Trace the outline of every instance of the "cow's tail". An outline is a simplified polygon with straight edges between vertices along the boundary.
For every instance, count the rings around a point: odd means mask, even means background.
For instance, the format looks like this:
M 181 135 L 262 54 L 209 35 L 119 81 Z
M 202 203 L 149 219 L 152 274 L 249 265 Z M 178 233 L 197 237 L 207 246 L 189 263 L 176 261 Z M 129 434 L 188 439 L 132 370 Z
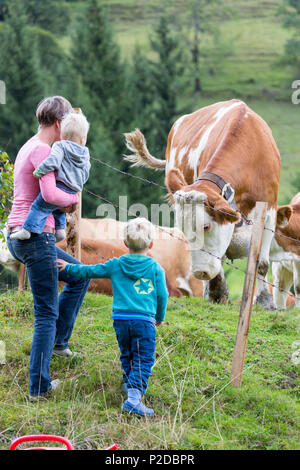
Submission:
M 142 166 L 159 170 L 164 170 L 166 166 L 166 160 L 162 160 L 155 157 L 151 155 L 147 147 L 146 140 L 144 136 L 139 129 L 135 129 L 133 132 L 124 134 L 126 142 L 127 149 L 134 153 L 130 155 L 124 157 L 126 161 L 131 162 L 133 166 Z

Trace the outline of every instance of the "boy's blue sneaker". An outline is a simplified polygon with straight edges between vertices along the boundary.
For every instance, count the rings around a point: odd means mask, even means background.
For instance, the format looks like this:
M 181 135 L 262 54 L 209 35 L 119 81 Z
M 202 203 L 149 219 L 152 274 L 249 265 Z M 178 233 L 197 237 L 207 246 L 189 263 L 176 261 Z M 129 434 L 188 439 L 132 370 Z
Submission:
M 122 410 L 125 411 L 129 412 L 131 414 L 137 414 L 141 416 L 148 417 L 150 417 L 154 415 L 154 410 L 150 408 L 147 408 L 141 401 L 137 404 L 135 405 L 131 404 L 127 399 L 123 404 L 122 406 Z

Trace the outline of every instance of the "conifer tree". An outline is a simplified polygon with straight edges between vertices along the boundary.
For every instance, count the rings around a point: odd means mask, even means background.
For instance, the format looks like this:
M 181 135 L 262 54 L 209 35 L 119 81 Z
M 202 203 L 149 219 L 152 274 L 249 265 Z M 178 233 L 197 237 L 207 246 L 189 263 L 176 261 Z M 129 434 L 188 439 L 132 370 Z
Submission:
M 101 3 L 97 0 L 87 0 L 86 5 L 86 10 L 82 20 L 79 24 L 74 38 L 72 51 L 73 55 L 73 62 L 77 72 L 81 79 L 83 92 L 89 94 L 92 105 L 91 113 L 100 120 L 106 129 L 109 130 L 112 136 L 119 131 L 122 120 L 122 109 L 126 98 L 124 93 L 125 75 L 124 67 L 121 63 L 120 56 L 120 49 L 114 39 L 112 29 L 108 19 L 107 12 Z
M 291 30 L 292 34 L 285 44 L 285 52 L 284 56 L 281 61 L 284 65 L 292 66 L 295 72 L 294 78 L 300 78 L 300 58 L 299 54 L 300 42 L 300 0 L 283 0 L 283 1 L 279 9 L 279 13 L 283 19 L 283 26 Z
M 0 37 L 1 50 L 0 73 L 0 79 L 4 81 L 6 85 L 6 105 L 0 106 L 0 142 L 2 148 L 7 148 L 9 154 L 14 157 L 22 144 L 30 137 L 35 128 L 35 110 L 36 106 L 43 96 L 43 92 L 38 70 L 36 50 L 30 31 L 27 26 L 28 22 L 24 9 L 22 0 L 10 0 L 10 11 L 1 30 Z
M 121 62 L 120 49 L 114 38 L 113 31 L 109 22 L 107 11 L 98 0 L 87 0 L 85 13 L 82 20 L 78 25 L 73 41 L 72 54 L 74 67 L 79 79 L 79 90 L 76 102 L 83 110 L 91 124 L 91 129 L 88 142 L 92 157 L 105 161 L 115 167 L 125 169 L 125 163 L 121 157 L 125 149 L 124 140 L 122 133 L 128 130 L 132 117 L 126 92 L 127 86 L 127 78 L 125 66 Z M 128 191 L 128 182 L 126 177 L 112 172 L 106 167 L 92 160 L 91 176 L 86 188 L 109 199 L 118 205 L 118 195 L 126 195 Z M 84 197 L 86 214 L 95 218 L 95 209 L 102 201 L 85 193 Z
M 46 30 L 48 30 L 56 34 L 66 34 L 68 28 L 70 17 L 70 9 L 67 4 L 66 0 L 48 0 L 44 1 L 38 0 L 26 0 L 25 4 L 26 6 L 26 12 L 28 16 L 28 21 L 33 25 L 38 26 Z
M 154 83 L 156 90 L 156 96 L 157 104 L 155 113 L 156 115 L 156 126 L 157 130 L 156 141 L 158 148 L 162 149 L 166 147 L 167 137 L 174 120 L 178 114 L 178 99 L 180 95 L 181 87 L 181 82 L 184 70 L 183 59 L 183 53 L 180 46 L 181 42 L 178 36 L 173 34 L 169 20 L 166 16 L 162 16 L 155 31 L 155 35 L 151 40 L 151 44 L 153 51 L 158 55 L 158 60 L 152 64 Z

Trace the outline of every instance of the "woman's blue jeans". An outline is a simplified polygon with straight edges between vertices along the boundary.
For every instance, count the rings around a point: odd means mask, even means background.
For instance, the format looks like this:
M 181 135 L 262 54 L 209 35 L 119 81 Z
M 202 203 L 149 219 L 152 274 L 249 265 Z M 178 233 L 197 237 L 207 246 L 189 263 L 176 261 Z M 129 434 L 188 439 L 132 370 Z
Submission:
M 60 272 L 54 266 L 55 259 L 59 258 L 76 265 L 81 263 L 55 245 L 55 235 L 48 233 L 43 233 L 39 235 L 34 235 L 28 240 L 11 240 L 9 234 L 7 239 L 8 247 L 11 253 L 16 259 L 25 264 L 34 301 L 34 328 L 30 359 L 30 371 L 29 393 L 33 395 L 43 394 L 52 388 L 49 373 L 50 361 L 54 345 L 59 349 L 65 349 L 71 336 L 76 318 L 89 285 L 90 281 L 75 278 L 64 271 Z M 58 295 L 58 280 L 66 283 L 62 292 Z

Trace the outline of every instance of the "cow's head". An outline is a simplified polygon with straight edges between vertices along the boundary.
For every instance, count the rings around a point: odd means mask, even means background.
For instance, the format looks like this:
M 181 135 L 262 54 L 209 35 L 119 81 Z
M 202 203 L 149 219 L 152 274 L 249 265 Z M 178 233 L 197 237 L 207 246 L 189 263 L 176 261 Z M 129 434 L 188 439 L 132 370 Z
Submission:
M 276 230 L 275 239 L 277 243 L 277 250 L 294 254 L 300 257 L 300 204 L 293 205 L 286 205 L 278 207 L 277 211 L 277 215 Z M 283 256 L 281 253 L 281 257 Z
M 172 169 L 167 174 L 166 179 L 166 183 L 174 203 L 177 222 L 182 228 L 191 245 L 192 269 L 192 273 L 196 278 L 204 280 L 210 280 L 216 277 L 221 269 L 221 259 L 224 256 L 229 245 L 233 234 L 235 224 L 239 222 L 241 218 L 240 213 L 234 210 L 220 194 L 208 185 L 202 184 L 201 189 L 194 185 L 190 186 L 186 183 L 182 174 L 178 169 Z M 202 216 L 194 217 L 198 207 L 202 209 Z M 194 236 L 196 230 L 199 244 Z M 192 211 L 189 207 L 194 206 Z

